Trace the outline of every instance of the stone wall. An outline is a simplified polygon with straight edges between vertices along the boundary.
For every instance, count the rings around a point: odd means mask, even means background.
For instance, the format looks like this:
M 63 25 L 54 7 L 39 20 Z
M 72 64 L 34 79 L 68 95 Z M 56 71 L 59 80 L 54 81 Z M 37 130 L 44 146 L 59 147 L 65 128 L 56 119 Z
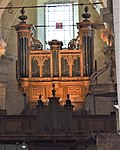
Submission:
M 120 135 L 119 135 L 116 133 L 111 133 L 109 134 L 105 133 L 103 134 L 99 134 L 97 140 L 97 150 L 119 150 L 120 148 Z

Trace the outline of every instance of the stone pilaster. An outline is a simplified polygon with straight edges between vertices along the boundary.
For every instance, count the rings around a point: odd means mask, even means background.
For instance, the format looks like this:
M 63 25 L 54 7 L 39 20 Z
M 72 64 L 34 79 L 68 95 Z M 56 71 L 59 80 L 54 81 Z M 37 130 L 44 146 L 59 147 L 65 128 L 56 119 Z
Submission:
M 0 107 L 1 109 L 5 109 L 5 104 L 6 90 L 8 79 L 8 66 L 10 62 L 14 60 L 12 57 L 6 56 L 4 55 L 0 57 Z
M 116 71 L 117 83 L 117 87 L 118 101 L 119 111 L 118 109 L 119 113 L 119 119 L 118 130 L 120 130 L 120 1 L 118 0 L 113 0 L 113 9 L 114 25 L 114 29 L 115 45 L 115 51 L 116 67 Z

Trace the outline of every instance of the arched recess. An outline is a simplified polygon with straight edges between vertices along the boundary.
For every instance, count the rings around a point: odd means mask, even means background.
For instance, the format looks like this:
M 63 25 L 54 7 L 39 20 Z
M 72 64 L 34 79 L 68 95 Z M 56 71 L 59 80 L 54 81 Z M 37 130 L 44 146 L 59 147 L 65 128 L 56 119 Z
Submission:
M 0 0 L 0 7 L 6 7 L 10 1 L 11 0 Z M 0 19 L 4 11 L 4 9 L 0 9 Z

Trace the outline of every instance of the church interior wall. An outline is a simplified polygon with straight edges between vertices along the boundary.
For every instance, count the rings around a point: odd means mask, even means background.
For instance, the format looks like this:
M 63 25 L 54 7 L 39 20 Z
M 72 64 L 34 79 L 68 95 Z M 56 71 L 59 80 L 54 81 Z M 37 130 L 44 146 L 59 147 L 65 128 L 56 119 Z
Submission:
M 14 62 L 12 62 L 9 66 L 9 72 L 7 89 L 6 96 L 6 107 L 8 111 L 8 114 L 19 114 L 22 110 L 24 106 L 24 98 L 20 92 L 19 89 L 18 84 L 16 80 L 16 69 L 17 51 L 17 35 L 15 30 L 13 26 L 10 31 L 10 27 L 15 25 L 19 23 L 18 18 L 20 11 L 19 9 L 15 9 L 12 14 L 9 14 L 7 10 L 5 10 L 2 16 L 2 26 L 7 28 L 6 29 L 5 31 L 3 28 L 3 38 L 7 43 L 7 50 L 6 54 L 11 55 L 15 58 Z M 103 67 L 104 63 L 104 59 L 105 59 L 104 55 L 101 50 L 106 44 L 101 40 L 100 36 L 101 32 L 100 30 L 96 30 L 95 33 L 95 40 L 94 38 L 95 44 L 95 52 L 94 50 L 95 58 L 93 59 L 97 60 L 97 69 L 99 69 Z M 26 14 L 28 17 L 27 23 L 34 24 L 36 25 L 38 23 L 36 20 L 38 19 L 37 16 L 37 9 L 25 9 L 26 13 Z M 91 14 L 91 22 L 100 23 L 101 23 L 101 19 L 95 19 L 99 17 L 98 14 L 92 6 L 89 6 L 89 11 Z M 107 71 L 102 74 L 102 75 L 98 77 L 98 83 L 108 83 L 109 81 Z M 10 1 L 16 6 L 21 6 L 19 5 L 25 6 L 23 5 L 28 5 L 28 0 L 25 1 L 21 0 L 18 2 L 17 2 L 14 0 Z M 79 6 L 79 21 L 82 21 L 81 16 L 84 7 L 83 6 Z M 29 5 L 36 5 L 36 3 L 35 1 L 31 1 L 30 0 Z M 39 18 L 39 24 L 43 23 Z M 87 0 L 82 2 L 84 2 L 84 3 L 89 1 Z M 11 110 L 11 106 L 13 106 L 12 108 Z M 78 2 L 82 3 L 81 1 Z
M 7 90 L 3 85 L 3 88 L 0 84 L 0 100 L 3 99 L 3 101 L 0 101 L 0 105 L 1 105 L 3 109 L 7 109 L 8 114 L 15 115 L 20 114 L 24 107 L 25 97 L 21 94 L 18 83 L 16 80 L 16 70 L 17 50 L 17 35 L 15 30 L 13 26 L 13 28 L 10 27 L 19 23 L 18 18 L 20 14 L 19 9 L 15 9 L 12 14 L 9 14 L 7 10 L 5 10 L 0 21 L 0 26 L 4 27 L 0 29 L 0 36 L 7 44 L 7 46 L 6 51 L 7 49 L 6 55 L 9 55 L 14 57 L 14 61 L 11 62 L 8 67 L 9 72 L 8 77 Z M 95 97 L 91 96 L 93 97 L 89 99 L 92 100 L 87 103 L 87 104 L 92 111 L 92 114 L 94 114 L 94 110 L 96 114 L 110 114 L 111 112 L 115 112 L 115 108 L 113 106 L 114 102 L 114 98 L 99 97 Z M 97 60 L 97 69 L 103 68 L 104 64 L 105 57 L 101 50 L 102 48 L 106 46 L 106 43 L 102 41 L 103 40 L 99 37 L 101 36 L 101 31 L 96 29 L 95 34 L 95 60 Z M 37 16 L 37 10 L 35 9 L 25 9 L 26 13 L 28 17 L 27 23 L 34 24 L 36 25 L 37 23 L 42 24 L 43 20 L 41 21 L 39 17 L 39 22 L 35 21 L 38 19 Z M 21 0 L 17 1 L 15 0 L 11 0 L 12 3 L 16 6 L 24 5 L 28 5 L 28 1 L 30 6 L 31 5 L 36 5 L 37 1 L 31 0 L 33 1 L 25 0 Z M 109 84 L 108 72 L 106 71 L 98 77 L 97 84 L 103 84 L 107 83 Z M 93 22 L 97 23 L 101 23 L 101 19 L 95 19 L 99 17 L 95 10 L 90 5 L 89 10 L 89 11 L 92 15 L 90 20 Z M 21 145 L 0 145 L 0 150 L 10 150 L 17 149 L 22 150 Z M 79 21 L 82 21 L 80 16 L 82 13 L 83 6 L 80 6 L 79 13 Z M 93 150 L 97 148 L 93 146 L 92 146 L 87 149 L 89 150 Z M 88 2 L 88 0 L 82 0 L 84 1 L 79 0 L 80 3 L 84 2 L 82 3 Z M 96 102 L 95 104 L 95 108 L 93 107 L 94 103 L 94 97 Z M 6 92 L 6 96 L 2 94 Z M 39 34 L 39 31 L 35 33 Z M 101 149 L 101 144 L 99 149 Z M 43 31 L 40 33 L 44 33 Z M 40 1 L 43 2 L 42 0 Z M 45 1 L 48 2 L 47 0 Z M 42 39 L 44 38 L 43 36 Z

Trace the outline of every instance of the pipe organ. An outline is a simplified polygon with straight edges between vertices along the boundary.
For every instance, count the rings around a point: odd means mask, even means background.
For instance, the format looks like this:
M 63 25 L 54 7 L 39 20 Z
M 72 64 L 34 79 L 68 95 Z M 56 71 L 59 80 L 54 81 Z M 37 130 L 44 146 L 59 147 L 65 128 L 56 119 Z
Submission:
M 79 30 L 80 43 L 83 54 L 83 58 L 84 72 L 84 76 L 91 76 L 93 72 L 93 64 L 94 48 L 94 23 L 91 22 L 87 19 L 91 17 L 91 16 L 88 12 L 88 7 L 85 8 L 85 13 L 82 15 L 84 19 L 83 22 L 77 23 L 77 27 Z
M 25 78 L 29 76 L 29 53 L 31 46 L 31 31 L 33 30 L 33 26 L 30 24 L 26 24 L 24 20 L 24 19 L 28 19 L 26 18 L 28 17 L 23 14 L 25 13 L 23 9 L 21 11 L 22 15 L 18 17 L 20 18 L 19 19 L 23 20 L 22 21 L 19 25 L 16 26 L 16 28 L 18 35 L 17 33 L 18 37 L 18 60 L 17 64 L 18 62 L 17 67 L 18 67 L 17 72 L 17 78 Z
M 76 107 L 82 108 L 84 103 L 84 99 L 89 88 L 90 81 L 90 77 L 93 72 L 93 61 L 94 43 L 93 45 L 94 34 L 93 23 L 87 20 L 90 16 L 86 6 L 84 15 L 82 16 L 86 19 L 81 22 L 76 24 L 79 31 L 77 39 L 72 39 L 68 44 L 68 49 L 62 49 L 62 45 L 63 45 L 62 41 L 55 40 L 49 41 L 50 50 L 43 50 L 43 46 L 41 42 L 34 37 L 34 25 L 26 23 L 27 16 L 24 15 L 24 10 L 21 11 L 22 15 L 18 18 L 21 20 L 20 24 L 16 25 L 16 29 L 18 34 L 18 50 L 17 73 L 17 79 L 21 88 L 26 95 L 28 102 L 32 108 L 32 104 L 37 102 L 39 95 L 42 95 L 43 102 L 47 103 L 48 99 L 51 95 L 52 84 L 55 84 L 56 92 L 56 96 L 59 96 L 61 105 L 63 105 L 65 101 L 66 95 L 69 94 L 72 102 Z

